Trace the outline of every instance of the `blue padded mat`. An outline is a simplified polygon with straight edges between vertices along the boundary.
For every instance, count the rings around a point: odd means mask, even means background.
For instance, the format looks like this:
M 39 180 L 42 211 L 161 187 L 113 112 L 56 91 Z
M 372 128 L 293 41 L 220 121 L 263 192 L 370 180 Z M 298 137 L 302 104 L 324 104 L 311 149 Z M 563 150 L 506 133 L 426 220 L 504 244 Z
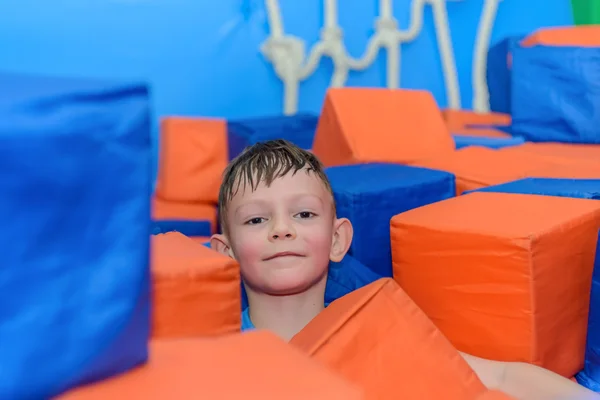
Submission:
M 229 160 L 233 159 L 243 151 L 245 147 L 249 146 L 258 142 L 276 139 L 285 139 L 304 149 L 311 149 L 318 121 L 318 115 L 300 113 L 293 116 L 283 116 L 259 118 L 233 121 L 228 121 L 228 144 Z
M 0 74 L 0 217 L 4 228 L 0 233 L 0 251 L 3 263 L 0 276 L 0 399 L 51 398 L 70 387 L 104 378 L 127 370 L 146 361 L 149 332 L 149 236 L 151 155 L 148 92 L 144 85 L 122 84 L 8 74 Z
M 490 192 L 510 193 L 531 194 L 578 198 L 593 199 L 600 200 L 600 180 L 568 179 L 536 178 L 528 178 L 497 185 L 487 187 L 464 193 L 466 194 L 477 191 Z
M 151 225 L 151 233 L 155 235 L 174 231 L 179 232 L 187 236 L 204 236 L 208 237 L 212 234 L 210 221 L 204 220 L 152 220 Z
M 326 286 L 324 303 L 328 304 L 349 293 L 373 282 L 377 280 L 381 277 L 364 265 L 350 255 L 346 255 L 339 263 L 330 262 Z M 248 302 L 246 292 L 242 283 L 242 311 L 248 307 Z
M 457 135 L 453 135 L 454 142 L 457 150 L 460 149 L 471 146 L 481 146 L 496 149 L 513 146 L 519 145 L 525 142 L 523 138 L 519 137 L 501 138 L 503 137 L 485 137 L 477 136 Z
M 584 367 L 583 371 L 576 375 L 576 378 L 579 383 L 593 391 L 600 392 L 600 233 L 599 235 L 592 281 L 589 316 L 588 321 L 588 328 L 586 348 Z
M 510 36 L 494 44 L 488 51 L 486 76 L 488 84 L 490 111 L 511 114 L 511 69 L 508 64 L 508 58 L 513 50 L 525 36 Z
M 600 48 L 584 48 L 536 46 L 529 48 L 516 47 L 513 52 L 512 107 L 512 133 L 516 136 L 523 136 L 527 141 L 543 142 L 587 143 L 600 144 L 600 78 Z
M 402 212 L 428 204 L 450 198 L 455 196 L 455 176 L 447 172 L 390 164 L 374 164 L 368 164 L 334 167 L 325 170 L 332 184 L 336 204 L 338 217 L 348 217 L 354 226 L 354 237 L 349 254 L 371 269 L 381 277 L 392 277 L 392 268 L 390 238 L 390 221 L 393 216 Z

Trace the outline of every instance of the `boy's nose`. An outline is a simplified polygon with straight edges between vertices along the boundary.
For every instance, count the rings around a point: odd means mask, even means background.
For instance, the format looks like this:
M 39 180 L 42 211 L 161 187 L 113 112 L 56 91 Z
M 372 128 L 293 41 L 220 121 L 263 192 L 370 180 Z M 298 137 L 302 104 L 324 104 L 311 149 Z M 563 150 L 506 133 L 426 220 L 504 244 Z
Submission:
M 295 230 L 292 225 L 289 221 L 282 220 L 276 220 L 272 227 L 270 234 L 270 239 L 273 240 L 294 239 L 296 236 Z

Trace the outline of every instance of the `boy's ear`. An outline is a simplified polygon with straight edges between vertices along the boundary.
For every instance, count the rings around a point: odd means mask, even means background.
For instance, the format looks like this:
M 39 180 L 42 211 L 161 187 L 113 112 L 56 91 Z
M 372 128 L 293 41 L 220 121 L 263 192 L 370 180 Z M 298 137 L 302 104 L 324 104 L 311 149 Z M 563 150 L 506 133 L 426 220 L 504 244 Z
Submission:
M 211 248 L 224 255 L 235 259 L 234 255 L 228 240 L 226 236 L 222 234 L 214 234 L 210 240 L 210 244 Z
M 332 245 L 330 255 L 330 260 L 334 262 L 339 262 L 343 259 L 350 247 L 353 236 L 353 228 L 351 222 L 346 218 L 339 218 L 334 223 L 334 229 Z

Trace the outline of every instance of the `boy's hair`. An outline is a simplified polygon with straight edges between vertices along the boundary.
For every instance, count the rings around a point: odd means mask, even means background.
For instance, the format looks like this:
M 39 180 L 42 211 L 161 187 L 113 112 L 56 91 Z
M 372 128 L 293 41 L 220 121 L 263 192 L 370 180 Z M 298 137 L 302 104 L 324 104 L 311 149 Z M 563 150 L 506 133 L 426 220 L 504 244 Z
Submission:
M 240 188 L 244 190 L 249 186 L 253 192 L 262 181 L 268 187 L 276 179 L 284 176 L 290 172 L 294 174 L 300 170 L 305 169 L 307 173 L 314 173 L 322 182 L 327 190 L 334 198 L 330 182 L 325 173 L 323 165 L 315 155 L 284 139 L 277 139 L 264 142 L 260 142 L 248 147 L 238 156 L 230 162 L 223 174 L 223 179 L 220 189 L 218 201 L 219 217 L 222 229 L 226 231 L 226 224 L 225 217 L 229 203 Z

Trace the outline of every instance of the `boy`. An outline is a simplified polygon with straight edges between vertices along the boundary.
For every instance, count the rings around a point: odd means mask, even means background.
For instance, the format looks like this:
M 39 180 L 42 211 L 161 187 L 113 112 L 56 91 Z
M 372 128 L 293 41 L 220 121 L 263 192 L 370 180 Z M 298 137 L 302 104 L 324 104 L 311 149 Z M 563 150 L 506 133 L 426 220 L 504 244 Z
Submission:
M 318 159 L 312 154 L 284 140 L 275 140 L 253 145 L 232 161 L 225 171 L 219 197 L 219 208 L 223 233 L 211 237 L 211 247 L 239 261 L 249 306 L 243 313 L 243 329 L 268 329 L 286 340 L 290 339 L 324 309 L 324 297 L 329 261 L 340 262 L 349 248 L 354 233 L 349 219 L 337 218 L 331 186 Z M 521 399 L 548 399 L 552 398 L 587 399 L 597 398 L 594 393 L 571 381 L 551 372 L 529 364 L 490 361 L 461 353 L 485 385 Z

